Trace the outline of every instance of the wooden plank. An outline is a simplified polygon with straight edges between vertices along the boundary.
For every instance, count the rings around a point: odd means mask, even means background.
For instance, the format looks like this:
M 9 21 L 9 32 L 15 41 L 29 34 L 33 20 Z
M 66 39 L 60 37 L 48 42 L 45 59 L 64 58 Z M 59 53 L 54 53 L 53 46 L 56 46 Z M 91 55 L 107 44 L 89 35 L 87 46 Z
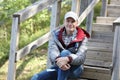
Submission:
M 101 39 L 113 41 L 114 37 L 114 32 L 103 32 L 97 31 L 93 31 L 91 37 L 92 38 L 97 39 Z
M 103 68 L 97 67 L 85 66 L 84 64 L 84 69 L 85 67 L 84 71 L 87 72 L 87 71 L 90 72 L 96 72 L 100 73 L 111 74 L 111 70 L 107 68 Z
M 108 52 L 112 52 L 112 49 L 106 48 L 96 47 L 92 46 L 88 46 L 88 50 L 101 51 Z
M 9 61 L 8 67 L 8 71 L 7 80 L 15 80 L 16 68 L 15 60 L 16 54 L 16 50 L 18 46 L 18 35 L 16 34 L 19 34 L 19 30 L 18 25 L 19 27 L 18 22 L 19 24 L 19 18 L 17 17 L 13 17 L 12 28 L 11 38 L 10 47 Z
M 50 36 L 50 32 L 48 32 L 48 33 L 34 41 L 29 44 L 16 52 L 16 61 L 20 60 L 21 58 L 30 53 L 30 51 L 37 48 L 42 45 L 48 41 Z
M 108 62 L 112 62 L 112 52 L 108 52 L 96 51 L 88 50 L 86 54 L 86 59 L 98 60 Z
M 110 0 L 110 4 L 120 5 L 120 0 Z
M 108 40 L 104 39 L 97 39 L 91 38 L 87 41 L 90 42 L 94 42 L 107 43 L 113 43 L 113 40 L 112 39 Z
M 87 58 L 84 64 L 84 65 L 97 67 L 110 68 L 112 66 L 109 66 L 113 63 L 111 62 L 107 62 L 99 60 L 88 59 Z
M 97 50 L 103 51 L 107 51 L 111 52 L 113 47 L 113 45 L 109 43 L 104 43 L 92 42 L 88 42 L 88 46 L 87 44 L 88 48 L 88 50 L 95 50 L 99 51 Z
M 88 15 L 86 21 L 86 29 L 87 31 L 90 35 L 91 37 L 92 31 L 92 26 L 94 13 L 94 8 Z M 88 0 L 88 6 L 92 1 L 94 0 Z
M 52 31 L 57 27 L 59 26 L 60 19 L 61 5 L 61 1 L 56 1 L 52 6 L 51 18 L 50 27 L 50 31 Z
M 60 21 L 60 17 L 61 5 L 61 1 L 57 1 L 52 5 L 53 7 L 52 6 L 52 11 L 51 15 L 52 13 L 51 17 L 50 28 L 50 32 L 51 32 L 57 27 L 58 27 Z M 49 58 L 49 54 L 47 57 L 47 68 L 51 67 L 52 64 L 51 63 Z M 48 43 L 48 45 L 49 45 L 49 44 Z
M 90 4 L 80 16 L 78 20 L 78 25 L 80 25 L 87 16 L 91 11 L 94 7 L 99 1 L 100 0 L 93 0 Z
M 116 17 L 97 17 L 96 22 L 97 23 L 102 23 L 100 24 L 104 23 L 102 24 L 107 23 L 111 23 L 111 24 L 118 18 Z
M 102 80 L 110 80 L 111 78 L 110 71 L 111 73 L 110 69 L 101 68 L 95 67 L 93 67 L 85 66 L 85 68 L 84 72 L 81 77 L 84 78 L 92 79 L 93 80 L 93 79 Z
M 102 42 L 104 43 L 98 42 L 88 42 L 88 44 L 86 45 L 91 46 L 100 47 L 104 47 L 112 49 L 113 44 L 112 43 L 108 43 Z
M 108 5 L 107 9 L 108 7 L 108 16 L 113 17 L 119 17 L 120 15 L 120 5 L 114 5 L 110 4 L 112 5 Z
M 120 80 L 120 18 L 118 18 L 114 23 L 114 27 L 116 27 L 115 30 L 114 44 L 113 51 L 113 65 L 112 63 L 113 67 L 112 78 L 111 80 Z
M 91 30 L 96 31 L 108 32 L 112 32 L 113 31 L 113 27 L 112 24 L 108 24 L 104 23 L 106 24 L 101 23 L 103 24 L 99 23 L 93 23 L 93 29 Z
M 33 16 L 40 11 L 48 7 L 54 3 L 54 2 L 58 0 L 41 0 L 35 3 L 30 6 L 29 6 L 23 10 L 20 11 L 13 14 L 15 15 L 12 16 L 18 16 L 20 20 L 20 22 L 24 21 L 29 18 Z
M 105 17 L 106 15 L 107 17 L 107 8 L 108 0 L 102 0 L 102 5 L 100 15 Z
M 78 13 L 76 14 L 79 15 L 80 7 L 80 0 L 72 0 L 72 4 L 71 11 Z

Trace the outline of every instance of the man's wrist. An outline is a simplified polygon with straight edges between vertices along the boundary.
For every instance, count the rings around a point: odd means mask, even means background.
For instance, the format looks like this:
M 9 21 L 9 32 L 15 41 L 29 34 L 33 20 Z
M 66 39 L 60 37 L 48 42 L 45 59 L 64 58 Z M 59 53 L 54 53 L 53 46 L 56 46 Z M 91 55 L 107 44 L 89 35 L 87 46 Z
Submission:
M 70 56 L 68 56 L 68 63 L 71 63 L 72 61 L 72 57 Z

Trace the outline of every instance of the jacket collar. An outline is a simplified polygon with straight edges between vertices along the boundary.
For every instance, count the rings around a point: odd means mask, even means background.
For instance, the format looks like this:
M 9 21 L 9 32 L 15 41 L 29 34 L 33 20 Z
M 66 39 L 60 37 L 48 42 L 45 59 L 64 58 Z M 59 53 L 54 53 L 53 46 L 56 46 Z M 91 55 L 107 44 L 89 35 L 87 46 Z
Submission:
M 80 27 L 77 26 L 76 28 L 77 32 L 77 34 L 75 38 L 72 42 L 77 42 L 82 41 L 85 37 L 89 38 L 90 37 L 89 33 L 85 31 L 85 30 L 80 28 Z M 65 27 L 61 28 L 63 29 L 60 29 L 58 36 L 58 38 L 63 44 L 62 35 L 63 31 L 64 33 Z

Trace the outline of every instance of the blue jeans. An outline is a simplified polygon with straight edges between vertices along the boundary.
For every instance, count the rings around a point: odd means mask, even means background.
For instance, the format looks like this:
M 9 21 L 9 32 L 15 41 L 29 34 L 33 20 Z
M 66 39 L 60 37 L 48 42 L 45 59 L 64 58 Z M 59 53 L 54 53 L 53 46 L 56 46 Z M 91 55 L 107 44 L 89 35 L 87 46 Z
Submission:
M 34 75 L 31 79 L 32 80 L 67 80 L 69 78 L 75 78 L 80 77 L 80 76 L 83 71 L 83 67 L 80 65 L 71 65 L 70 69 L 65 71 L 60 69 L 58 66 L 54 66 L 49 69 L 47 69 L 39 73 Z M 70 53 L 71 55 L 70 51 L 66 50 L 63 50 L 60 55 L 62 57 L 68 56 Z

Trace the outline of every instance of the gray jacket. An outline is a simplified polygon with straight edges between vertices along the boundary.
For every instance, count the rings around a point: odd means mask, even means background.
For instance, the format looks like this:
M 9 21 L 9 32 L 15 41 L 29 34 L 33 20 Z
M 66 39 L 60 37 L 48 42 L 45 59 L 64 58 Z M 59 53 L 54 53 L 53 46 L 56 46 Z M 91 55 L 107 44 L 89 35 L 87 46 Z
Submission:
M 51 37 L 49 43 L 49 44 L 48 48 L 49 46 L 48 51 L 49 58 L 53 65 L 55 63 L 55 59 L 60 55 L 60 51 L 58 47 L 58 46 L 64 50 L 65 49 L 62 45 L 58 39 L 58 33 L 60 30 L 61 29 L 57 30 L 56 30 L 51 33 Z M 87 50 L 87 43 L 88 39 L 89 38 L 85 37 L 84 38 L 82 41 L 82 43 L 79 48 L 76 54 L 72 54 L 68 55 L 72 58 L 72 60 L 70 64 L 75 65 L 80 65 L 84 63 L 86 56 L 86 54 L 85 54 Z

